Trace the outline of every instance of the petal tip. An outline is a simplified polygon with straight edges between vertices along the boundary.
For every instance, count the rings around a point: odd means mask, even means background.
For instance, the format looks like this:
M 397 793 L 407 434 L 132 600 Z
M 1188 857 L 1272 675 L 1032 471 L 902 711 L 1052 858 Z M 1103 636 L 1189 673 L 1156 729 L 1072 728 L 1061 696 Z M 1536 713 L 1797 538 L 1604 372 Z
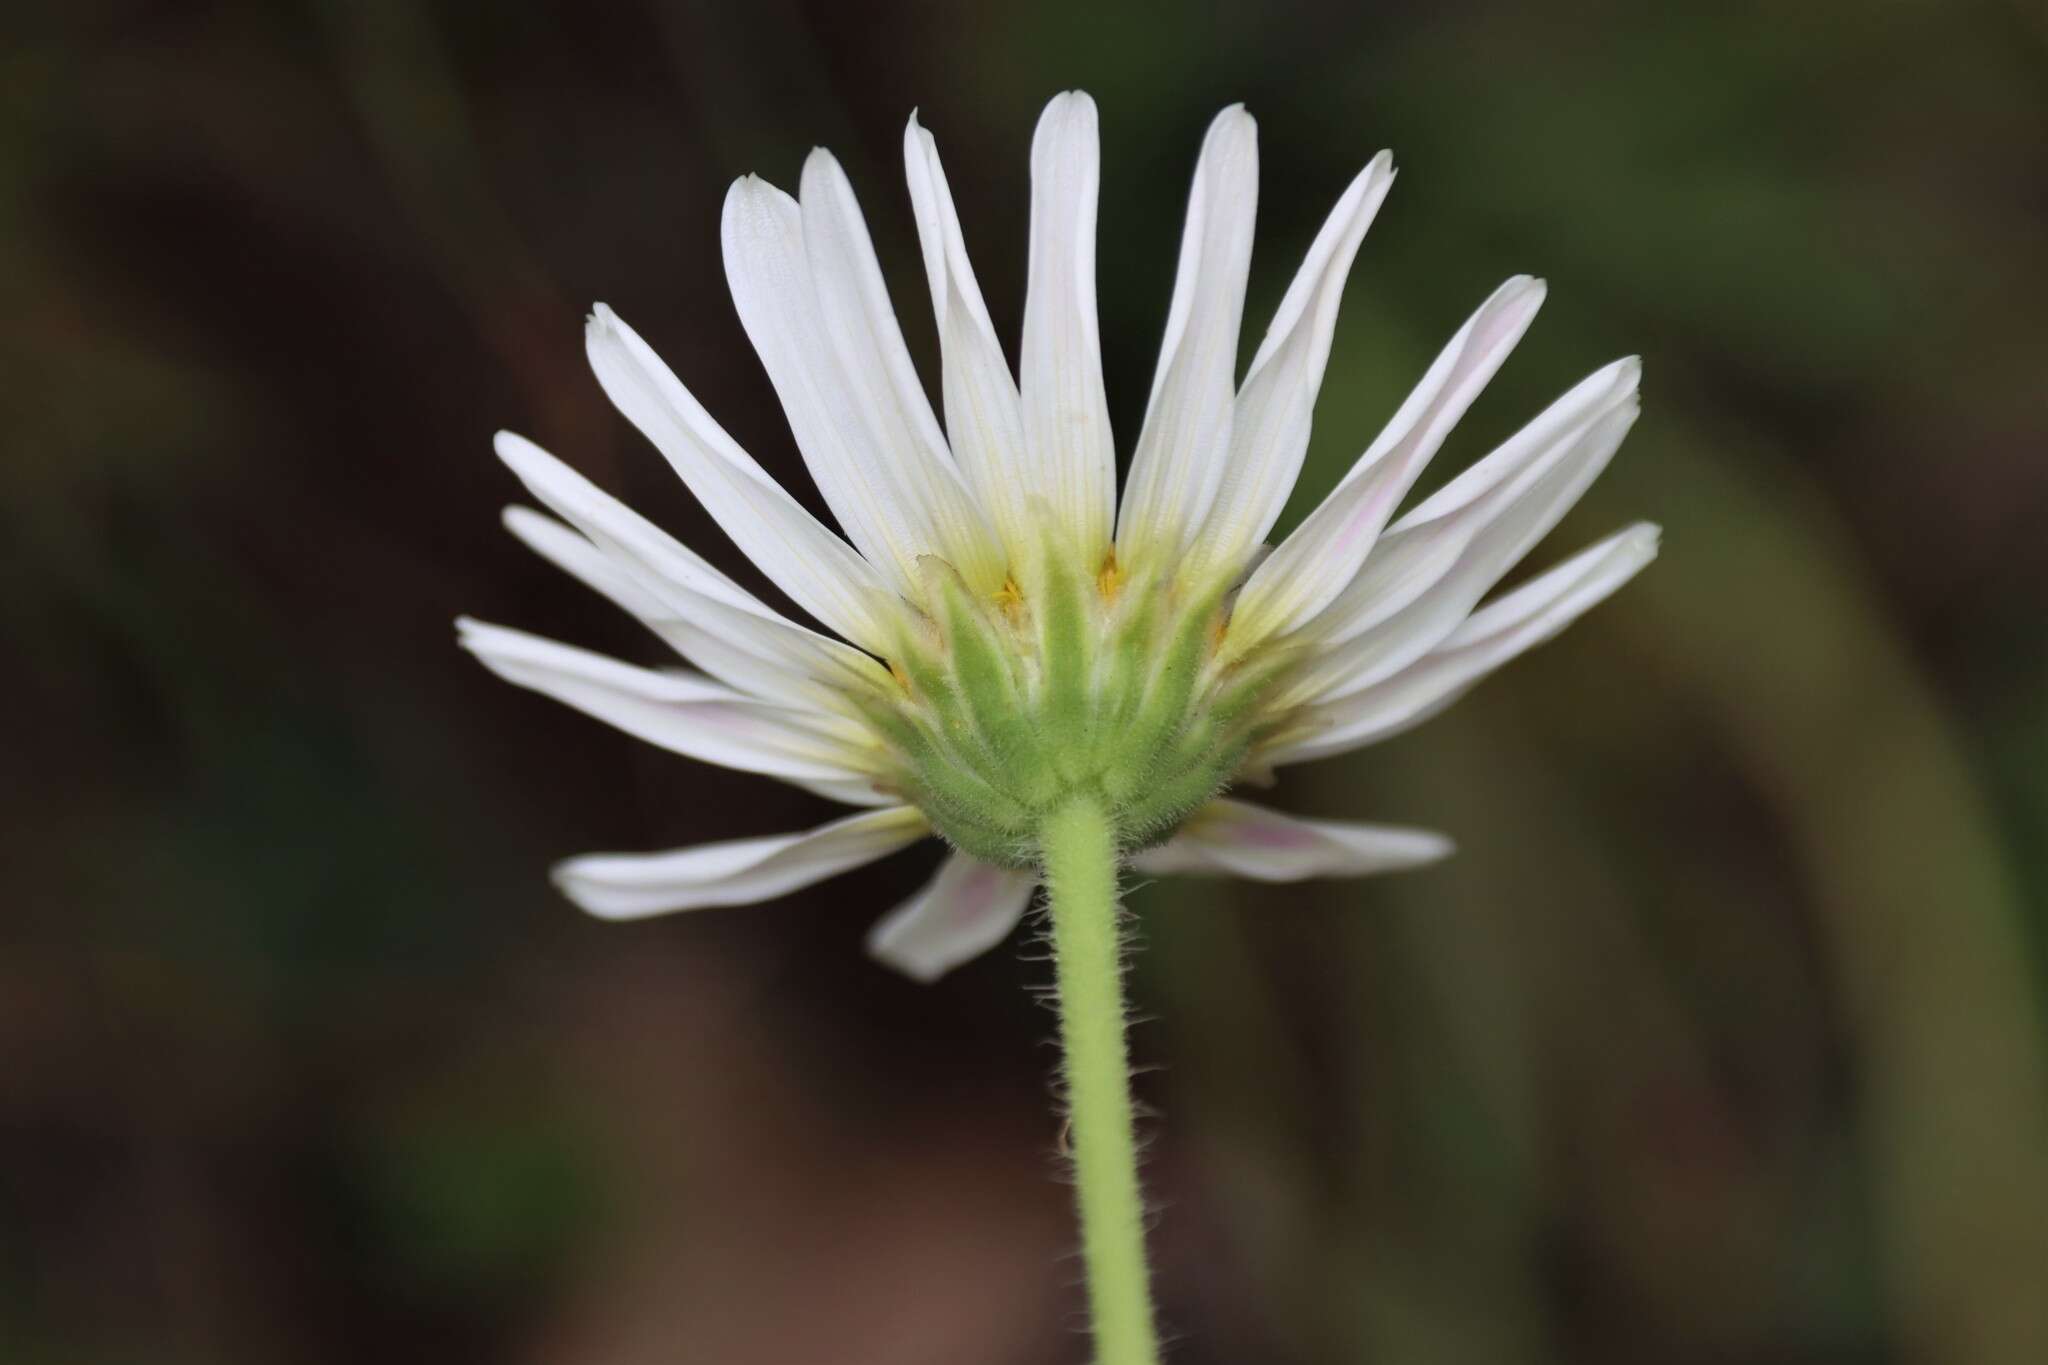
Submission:
M 886 919 L 869 932 L 865 946 L 870 957 L 879 964 L 923 985 L 934 984 L 947 974 L 948 967 L 945 963 L 921 959 L 902 950 L 896 935 L 886 931 L 894 927 Z
M 489 647 L 492 635 L 502 629 L 465 614 L 455 618 L 456 641 L 459 647 L 481 657 Z
M 728 188 L 722 207 L 722 218 L 729 224 L 734 215 L 751 207 L 757 202 L 763 192 L 773 187 L 756 173 L 750 172 L 736 178 Z
M 586 319 L 586 347 L 616 340 L 624 326 L 615 312 L 606 303 L 594 303 Z
M 542 451 L 537 445 L 529 439 L 513 431 L 502 429 L 493 434 L 492 441 L 493 451 L 501 461 L 515 468 L 522 462 L 529 460 Z
M 1415 850 L 1416 858 L 1414 866 L 1419 867 L 1431 865 L 1448 859 L 1457 853 L 1458 847 L 1455 839 L 1445 834 L 1430 832 L 1418 837 Z
M 609 922 L 616 922 L 629 917 L 595 897 L 589 896 L 577 881 L 576 868 L 581 859 L 570 859 L 555 865 L 549 872 L 549 879 L 559 893 L 580 911 L 594 918 Z
M 1048 102 L 1039 120 L 1037 136 L 1042 138 L 1064 135 L 1072 131 L 1092 132 L 1097 122 L 1097 110 L 1094 100 L 1085 92 L 1074 89 L 1057 94 Z
M 721 241 L 729 277 L 746 251 L 763 242 L 779 242 L 796 231 L 800 218 L 799 200 L 755 173 L 736 178 L 726 195 L 720 217 Z M 806 162 L 803 178 L 807 180 L 824 169 L 823 165 L 814 170 L 817 148 Z M 825 164 L 836 167 L 827 153 Z
M 1215 137 L 1232 133 L 1250 131 L 1256 129 L 1256 120 L 1248 111 L 1244 103 L 1240 101 L 1228 105 L 1217 114 L 1210 125 L 1210 136 Z

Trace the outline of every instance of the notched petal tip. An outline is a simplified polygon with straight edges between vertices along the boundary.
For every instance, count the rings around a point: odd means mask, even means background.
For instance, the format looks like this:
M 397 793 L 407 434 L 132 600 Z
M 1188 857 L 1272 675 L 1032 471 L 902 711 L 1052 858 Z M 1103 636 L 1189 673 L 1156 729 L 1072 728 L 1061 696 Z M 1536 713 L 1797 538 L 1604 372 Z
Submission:
M 1205 135 L 1205 144 L 1217 143 L 1231 137 L 1256 137 L 1257 121 L 1247 110 L 1242 101 L 1225 107 L 1213 118 Z
M 1097 135 L 1098 113 L 1095 102 L 1085 91 L 1065 91 L 1053 97 L 1042 112 L 1034 134 L 1033 151 L 1035 159 L 1051 148 L 1055 141 L 1070 137 L 1085 137 L 1091 140 Z
M 593 305 L 585 326 L 585 349 L 587 361 L 596 369 L 606 351 L 628 350 L 640 339 L 609 305 L 600 302 Z
M 1533 308 L 1539 307 L 1547 297 L 1548 285 L 1544 278 L 1524 273 L 1512 276 L 1502 284 L 1497 292 L 1497 301 L 1504 304 L 1510 302 Z

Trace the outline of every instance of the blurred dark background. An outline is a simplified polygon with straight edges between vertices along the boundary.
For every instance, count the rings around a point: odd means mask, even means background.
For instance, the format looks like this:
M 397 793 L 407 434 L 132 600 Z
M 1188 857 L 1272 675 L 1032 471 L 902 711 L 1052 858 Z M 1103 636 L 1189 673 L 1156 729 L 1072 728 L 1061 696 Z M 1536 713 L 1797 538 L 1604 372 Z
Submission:
M 529 432 L 735 572 L 739 558 L 586 373 L 579 321 L 593 299 L 617 305 L 770 469 L 811 493 L 724 293 L 716 224 L 726 183 L 751 169 L 789 186 L 814 141 L 837 149 L 858 184 L 919 361 L 933 354 L 898 143 L 912 106 L 939 138 L 998 327 L 1020 318 L 1029 129 L 1049 94 L 1086 87 L 1104 115 L 1101 292 L 1115 422 L 1126 445 L 1142 413 L 1198 137 L 1217 107 L 1242 98 L 1262 121 L 1263 189 L 1248 346 L 1342 184 L 1383 144 L 1405 169 L 1349 290 L 1297 515 L 1334 480 L 1471 306 L 1515 270 L 1552 280 L 1546 314 L 1440 461 L 1453 469 L 1614 354 L 1646 356 L 1646 419 L 1538 564 L 1637 516 L 1667 526 L 1663 561 L 1613 603 L 1421 732 L 1288 778 L 1283 805 L 1450 830 L 1462 855 L 1405 879 L 1289 888 L 1165 883 L 1134 896 L 1148 942 L 1136 972 L 1161 1297 L 1182 1363 L 2048 1361 L 2048 1126 L 2042 1016 L 2048 868 L 2048 17 L 2032 3 L 1190 5 L 240 3 L 201 7 L 85 0 L 9 7 L 0 66 L 0 626 L 8 645 L 0 767 L 0 1358 L 12 1362 L 1079 1362 L 1085 1358 L 1035 949 L 1020 942 L 925 990 L 867 963 L 864 927 L 929 871 L 929 848 L 771 906 L 604 927 L 555 899 L 544 873 L 557 856 L 806 827 L 829 808 L 794 790 L 673 760 L 484 674 L 451 643 L 463 610 L 645 659 L 652 644 L 498 529 L 516 487 L 488 452 L 496 426 Z

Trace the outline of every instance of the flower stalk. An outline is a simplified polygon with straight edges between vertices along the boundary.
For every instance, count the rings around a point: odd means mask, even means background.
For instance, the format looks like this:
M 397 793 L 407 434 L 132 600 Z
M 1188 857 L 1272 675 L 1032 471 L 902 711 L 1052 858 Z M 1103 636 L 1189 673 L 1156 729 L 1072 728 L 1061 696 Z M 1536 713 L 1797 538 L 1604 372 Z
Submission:
M 1158 1355 L 1144 1241 L 1144 1212 L 1138 1177 L 1122 985 L 1122 942 L 1117 901 L 1118 851 L 1113 824 L 1097 798 L 1078 794 L 1047 819 L 1040 838 L 1050 909 L 1066 1095 L 1070 1113 L 1072 1154 L 1084 1260 L 1099 1365 L 1156 1365 Z

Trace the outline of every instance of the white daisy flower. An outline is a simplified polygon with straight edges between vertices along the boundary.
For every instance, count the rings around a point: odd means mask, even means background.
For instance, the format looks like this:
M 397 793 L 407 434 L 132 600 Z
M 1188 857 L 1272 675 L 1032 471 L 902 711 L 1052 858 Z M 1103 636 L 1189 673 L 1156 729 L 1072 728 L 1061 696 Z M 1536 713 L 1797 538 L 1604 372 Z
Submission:
M 1263 546 L 1301 469 L 1347 270 L 1395 175 L 1384 151 L 1346 189 L 1310 248 L 1241 383 L 1235 373 L 1257 194 L 1256 125 L 1240 106 L 1217 116 L 1199 154 L 1152 394 L 1119 503 L 1094 304 L 1098 115 L 1084 93 L 1054 98 L 1033 137 L 1029 288 L 1014 378 L 976 282 L 934 140 L 912 117 L 904 138 L 907 177 L 942 349 L 941 421 L 911 365 L 852 186 L 829 152 L 811 153 L 795 199 L 754 176 L 735 183 L 723 208 L 724 263 L 741 320 L 779 395 L 799 450 L 845 538 L 811 516 L 722 429 L 637 334 L 599 304 L 586 343 L 599 382 L 754 563 L 814 624 L 789 619 L 529 441 L 501 433 L 496 451 L 553 518 L 515 506 L 504 517 L 517 537 L 645 623 L 693 667 L 646 669 L 498 626 L 463 620 L 460 641 L 496 673 L 678 754 L 791 782 L 860 810 L 813 830 L 656 853 L 580 856 L 557 869 L 559 885 L 584 910 L 614 920 L 776 898 L 936 834 L 953 849 L 933 880 L 877 924 L 868 941 L 877 958 L 927 980 L 1000 943 L 1025 910 L 1040 874 L 1038 840 L 1047 817 L 1081 792 L 1108 814 L 1128 864 L 1155 873 L 1221 873 L 1271 882 L 1394 871 L 1444 857 L 1450 841 L 1413 828 L 1297 818 L 1222 795 L 1236 780 L 1367 746 L 1437 714 L 1493 669 L 1560 631 L 1655 557 L 1657 528 L 1635 524 L 1481 605 L 1604 468 L 1638 414 L 1638 361 L 1621 359 L 1580 382 L 1506 442 L 1396 520 L 1393 511 L 1536 315 L 1544 284 L 1517 276 L 1487 297 L 1326 500 L 1274 549 Z

